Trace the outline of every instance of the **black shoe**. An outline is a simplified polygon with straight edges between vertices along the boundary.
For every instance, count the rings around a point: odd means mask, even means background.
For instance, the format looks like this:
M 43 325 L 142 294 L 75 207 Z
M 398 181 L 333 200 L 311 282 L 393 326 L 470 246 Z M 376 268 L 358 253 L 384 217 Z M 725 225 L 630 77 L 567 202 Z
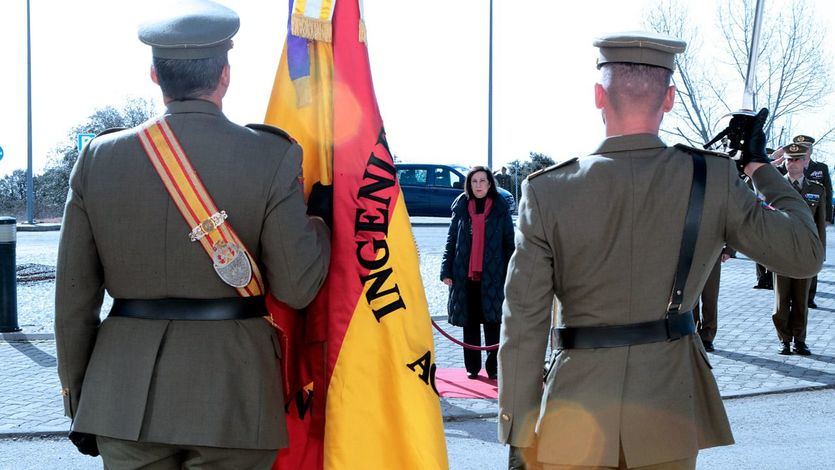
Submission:
M 707 352 L 714 352 L 714 346 L 712 342 L 712 341 L 703 340 L 702 342 L 705 350 Z
M 497 380 L 497 373 L 488 373 L 488 378 L 491 380 Z
M 468 379 L 474 380 L 478 379 L 478 373 L 468 373 L 467 378 L 468 376 Z
M 808 308 L 815 309 L 819 308 L 818 307 L 816 303 L 814 301 L 810 300 L 809 299 L 807 306 L 808 304 Z
M 808 356 L 812 354 L 810 350 L 804 342 L 799 342 L 795 341 L 793 350 L 796 354 L 804 356 Z
M 760 283 L 758 283 L 752 287 L 754 288 L 752 289 L 765 289 L 769 288 L 764 284 Z
M 782 348 L 779 352 L 779 354 L 784 355 L 791 355 L 791 352 L 790 343 L 791 342 L 786 341 L 782 342 Z

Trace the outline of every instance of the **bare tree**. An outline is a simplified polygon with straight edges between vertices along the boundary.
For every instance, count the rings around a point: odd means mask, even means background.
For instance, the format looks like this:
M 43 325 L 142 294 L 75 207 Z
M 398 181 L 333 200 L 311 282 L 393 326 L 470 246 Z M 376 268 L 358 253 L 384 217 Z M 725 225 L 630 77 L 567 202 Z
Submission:
M 707 73 L 712 69 L 705 66 L 699 54 L 702 45 L 700 31 L 688 19 L 688 11 L 686 6 L 678 0 L 671 0 L 658 4 L 649 13 L 646 23 L 651 30 L 679 38 L 687 42 L 688 46 L 687 53 L 676 55 L 676 71 L 673 77 L 678 103 L 673 109 L 674 119 L 664 125 L 661 131 L 685 140 L 691 145 L 700 145 L 708 141 L 718 132 L 716 128 L 720 118 L 729 111 L 721 98 L 724 93 L 724 84 Z
M 782 10 L 767 10 L 761 30 L 754 101 L 756 108 L 767 107 L 771 112 L 765 129 L 771 146 L 783 145 L 793 134 L 790 117 L 822 108 L 832 91 L 830 83 L 830 65 L 824 50 L 825 28 L 815 18 L 805 0 L 795 0 Z M 705 142 L 718 132 L 717 124 L 721 116 L 738 108 L 735 103 L 728 103 L 725 92 L 726 76 L 717 70 L 717 60 L 712 60 L 709 68 L 700 58 L 701 36 L 696 28 L 689 23 L 687 8 L 677 0 L 669 0 L 654 8 L 648 15 L 647 27 L 658 32 L 672 35 L 688 41 L 688 51 L 677 58 L 678 70 L 674 77 L 679 100 L 672 123 L 665 125 L 664 131 L 682 138 L 692 144 Z M 748 61 L 748 52 L 752 35 L 754 10 L 754 0 L 727 0 L 718 8 L 718 23 L 725 54 L 718 60 L 744 81 Z M 820 136 L 823 140 L 833 137 L 831 129 Z

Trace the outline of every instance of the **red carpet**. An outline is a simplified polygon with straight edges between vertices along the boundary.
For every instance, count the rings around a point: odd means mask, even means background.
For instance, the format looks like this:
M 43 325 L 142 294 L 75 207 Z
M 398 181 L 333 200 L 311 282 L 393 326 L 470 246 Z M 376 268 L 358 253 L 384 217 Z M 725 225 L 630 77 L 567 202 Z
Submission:
M 477 379 L 469 379 L 465 369 L 461 368 L 455 368 L 453 369 L 440 369 L 436 370 L 435 383 L 437 390 L 441 397 L 456 398 L 496 399 L 498 394 L 497 381 L 488 378 L 485 371 L 481 371 Z

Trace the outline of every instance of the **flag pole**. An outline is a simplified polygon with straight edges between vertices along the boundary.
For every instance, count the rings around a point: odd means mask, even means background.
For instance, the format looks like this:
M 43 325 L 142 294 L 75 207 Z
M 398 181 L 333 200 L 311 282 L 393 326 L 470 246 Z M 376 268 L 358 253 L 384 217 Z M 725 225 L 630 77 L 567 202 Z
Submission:
M 492 154 L 492 129 L 493 121 L 492 117 L 493 81 L 493 0 L 489 0 L 489 50 L 488 83 L 488 121 L 487 164 L 488 168 L 493 169 L 492 165 L 493 161 Z
M 33 176 L 32 139 L 32 125 L 31 82 L 31 56 L 30 11 L 30 1 L 27 0 L 26 7 L 27 23 L 27 145 L 28 143 L 27 160 L 26 187 L 27 187 L 27 222 L 34 225 L 34 199 Z

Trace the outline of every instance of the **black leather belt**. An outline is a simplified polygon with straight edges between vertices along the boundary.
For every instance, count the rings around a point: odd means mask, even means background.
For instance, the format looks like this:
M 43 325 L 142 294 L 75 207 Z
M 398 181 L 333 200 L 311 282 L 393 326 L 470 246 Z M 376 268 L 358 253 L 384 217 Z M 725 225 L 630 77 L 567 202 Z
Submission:
M 108 316 L 163 320 L 231 320 L 252 318 L 266 315 L 265 299 L 262 295 L 255 297 L 244 297 L 209 299 L 166 298 L 160 299 L 115 299 Z
M 654 321 L 622 325 L 587 327 L 568 327 L 555 329 L 557 349 L 576 349 L 609 348 L 635 345 L 676 340 L 695 332 L 695 326 L 692 311 L 687 311 L 668 315 L 665 319 Z

